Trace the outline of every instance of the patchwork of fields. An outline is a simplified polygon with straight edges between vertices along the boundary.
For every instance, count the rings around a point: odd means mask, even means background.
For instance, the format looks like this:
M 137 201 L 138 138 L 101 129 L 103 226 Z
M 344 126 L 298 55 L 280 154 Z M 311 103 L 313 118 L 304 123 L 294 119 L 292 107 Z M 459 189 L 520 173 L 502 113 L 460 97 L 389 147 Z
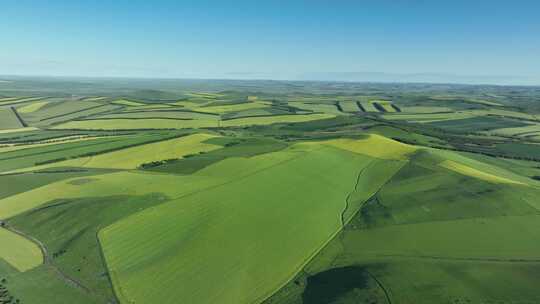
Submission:
M 354 84 L 326 88 L 323 83 L 274 88 L 277 84 L 251 84 L 250 89 L 222 87 L 183 89 L 132 89 L 70 92 L 14 96 L 0 90 L 0 303 L 179 303 L 269 304 L 436 303 L 539 303 L 540 263 L 540 130 L 534 103 L 517 103 L 514 89 L 488 95 L 493 88 L 422 91 L 372 84 L 358 89 Z

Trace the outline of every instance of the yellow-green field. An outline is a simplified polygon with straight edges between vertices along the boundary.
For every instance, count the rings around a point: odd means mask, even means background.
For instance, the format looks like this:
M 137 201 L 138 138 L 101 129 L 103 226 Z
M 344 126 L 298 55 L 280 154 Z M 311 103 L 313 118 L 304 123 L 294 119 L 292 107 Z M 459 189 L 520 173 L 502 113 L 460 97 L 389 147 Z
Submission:
M 114 104 L 130 106 L 140 106 L 145 105 L 145 104 L 138 102 L 133 101 L 124 99 L 119 99 L 121 100 L 116 100 L 112 102 Z
M 461 119 L 477 116 L 474 113 L 468 112 L 459 111 L 454 113 L 432 113 L 420 114 L 398 113 L 386 114 L 382 115 L 384 119 L 391 120 L 404 120 L 421 123 L 450 120 Z
M 458 173 L 470 176 L 490 182 L 497 183 L 506 183 L 526 185 L 524 183 L 492 174 L 484 172 L 462 164 L 455 162 L 451 160 L 446 160 L 439 164 L 445 168 L 449 169 Z
M 42 97 L 31 97 L 21 98 L 15 97 L 13 98 L 5 98 L 2 100 L 0 100 L 0 105 L 9 104 L 16 104 L 20 103 L 33 101 L 43 99 Z
M 23 106 L 17 109 L 19 113 L 25 113 L 25 114 L 34 112 L 38 110 L 44 106 L 48 104 L 48 102 L 46 101 L 40 101 L 27 105 Z
M 3 259 L 19 271 L 24 272 L 42 264 L 43 260 L 43 256 L 40 248 L 33 242 L 23 237 L 4 228 L 0 228 L 0 258 Z
M 303 115 L 302 114 L 298 115 L 279 115 L 263 117 L 254 117 L 242 118 L 227 120 L 223 121 L 220 123 L 222 127 L 242 126 L 257 125 L 266 125 L 278 123 L 290 123 L 310 121 L 317 120 L 326 119 L 335 117 L 334 115 L 328 114 L 307 114 Z
M 540 133 L 540 124 L 532 124 L 531 122 L 531 124 L 527 126 L 519 127 L 503 128 L 486 131 L 486 133 L 491 134 L 497 135 L 514 136 L 520 136 L 533 134 L 538 133 Z
M 126 169 L 135 169 L 142 164 L 161 160 L 181 158 L 186 155 L 202 152 L 207 152 L 222 147 L 217 145 L 202 143 L 204 141 L 217 136 L 206 134 L 197 134 L 144 145 L 89 157 L 50 164 L 56 167 L 69 166 L 80 166 L 88 168 L 103 168 Z
M 375 108 L 372 102 L 364 101 L 362 101 L 361 104 L 363 108 L 364 108 L 366 112 L 379 112 L 379 110 Z
M 293 101 L 295 102 L 289 102 L 289 105 L 304 110 L 311 111 L 319 113 L 325 113 L 335 115 L 343 115 L 343 113 L 339 111 L 335 105 L 333 104 L 312 103 L 302 102 L 297 101 L 299 102 Z
M 62 143 L 75 142 L 90 140 L 95 139 L 100 137 L 90 136 L 67 136 L 60 138 L 56 138 L 53 140 L 49 140 L 26 144 L 10 145 L 3 145 L 5 146 L 0 145 L 0 153 L 5 152 L 14 151 L 23 149 L 40 147 L 53 145 Z
M 263 102 L 250 102 L 248 103 L 243 103 L 231 105 L 216 106 L 202 107 L 194 107 L 191 109 L 201 112 L 213 113 L 220 114 L 224 113 L 241 111 L 246 110 L 253 109 L 268 108 L 270 104 Z
M 53 129 L 75 129 L 98 130 L 118 130 L 141 129 L 172 129 L 195 128 L 218 127 L 218 120 L 184 120 L 162 119 L 145 119 L 141 120 L 119 119 L 97 119 L 95 120 L 89 120 L 73 121 L 53 127 Z
M 367 155 L 375 158 L 401 160 L 407 159 L 408 155 L 416 151 L 416 147 L 398 142 L 376 134 L 370 134 L 367 139 L 353 140 L 355 139 L 337 139 L 324 142 L 326 144 L 330 145 L 353 152 Z
M 39 130 L 38 128 L 34 127 L 23 127 L 25 128 L 9 129 L 0 130 L 0 134 L 12 133 L 23 132 Z
M 117 293 L 123 302 L 174 302 L 177 298 L 189 303 L 217 303 L 230 304 L 257 303 L 265 299 L 291 279 L 341 228 L 340 214 L 345 207 L 345 198 L 354 188 L 356 176 L 366 159 L 346 151 L 330 147 L 312 145 L 297 147 L 291 150 L 241 161 L 253 164 L 270 161 L 275 165 L 262 164 L 266 169 L 257 171 L 243 179 L 237 179 L 222 186 L 198 192 L 144 211 L 112 225 L 101 231 L 100 235 L 106 259 Z M 237 168 L 238 160 L 226 160 L 209 169 L 226 175 Z M 281 161 L 275 163 L 275 157 Z
M 434 106 L 409 106 L 405 107 L 401 107 L 402 112 L 405 113 L 411 113 L 424 114 L 442 112 L 450 112 L 454 111 L 452 109 L 448 107 Z

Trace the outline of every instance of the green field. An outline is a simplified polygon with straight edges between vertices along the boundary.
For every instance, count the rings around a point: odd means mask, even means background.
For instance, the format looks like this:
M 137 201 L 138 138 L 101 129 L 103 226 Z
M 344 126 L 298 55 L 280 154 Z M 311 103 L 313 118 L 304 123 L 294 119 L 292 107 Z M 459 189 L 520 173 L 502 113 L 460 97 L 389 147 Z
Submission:
M 53 127 L 53 129 L 75 129 L 98 130 L 127 130 L 136 129 L 141 130 L 148 129 L 172 129 L 195 128 L 199 128 L 218 127 L 218 120 L 186 120 L 160 119 L 152 118 L 141 120 L 135 120 L 127 118 L 125 119 L 96 119 L 90 120 L 72 121 Z
M 26 271 L 40 265 L 43 261 L 42 253 L 39 247 L 31 241 L 17 234 L 0 227 L 0 242 L 1 246 L 0 253 L 0 258 L 8 262 L 13 267 L 22 272 Z
M 299 147 L 289 152 L 275 152 L 279 154 L 253 158 L 249 162 L 275 162 L 245 179 L 236 180 L 223 186 L 200 192 L 149 210 L 115 224 L 102 231 L 99 238 L 103 241 L 107 264 L 111 270 L 117 292 L 123 300 L 141 302 L 156 300 L 167 302 L 180 298 L 201 303 L 247 303 L 264 299 L 294 275 L 341 227 L 340 214 L 345 207 L 346 196 L 354 186 L 355 176 L 364 159 L 340 150 L 310 146 L 306 151 L 304 147 Z M 330 182 L 333 186 L 331 191 L 315 191 Z M 183 252 L 169 257 L 164 253 L 170 250 Z M 150 274 L 156 287 L 148 287 Z M 187 275 L 178 278 L 175 273 L 181 270 Z M 237 166 L 235 162 L 220 165 L 226 167 Z M 245 272 L 250 272 L 251 280 L 246 280 Z M 154 226 L 152 231 L 143 228 L 148 225 Z M 226 235 L 235 235 L 224 243 Z M 302 212 L 308 205 L 311 211 L 307 213 Z M 281 251 L 272 250 L 279 244 Z M 321 202 L 326 203 L 314 204 L 314 198 Z M 294 200 L 296 204 L 289 204 L 287 200 Z M 147 286 L 146 290 L 142 292 L 141 286 Z M 214 244 L 215 248 L 208 248 L 209 244 Z M 215 170 L 212 166 L 205 170 Z M 291 170 L 298 174 L 290 175 Z M 160 248 L 166 251 L 151 249 Z M 173 288 L 179 285 L 183 288 Z
M 0 229 L 0 304 L 92 303 L 357 304 L 519 304 L 540 303 L 540 263 L 540 130 L 538 126 L 540 93 L 531 87 L 400 84 L 226 80 L 60 79 L 53 80 L 17 78 L 15 82 L 0 82 Z
M 46 101 L 39 101 L 28 105 L 23 106 L 17 109 L 20 113 L 25 113 L 25 114 L 34 112 L 38 110 L 49 103 Z
M 361 111 L 355 101 L 340 101 L 339 104 L 343 112 L 351 113 L 355 113 Z
M 11 108 L 0 108 L 0 129 L 18 129 L 23 127 L 17 117 L 14 113 Z

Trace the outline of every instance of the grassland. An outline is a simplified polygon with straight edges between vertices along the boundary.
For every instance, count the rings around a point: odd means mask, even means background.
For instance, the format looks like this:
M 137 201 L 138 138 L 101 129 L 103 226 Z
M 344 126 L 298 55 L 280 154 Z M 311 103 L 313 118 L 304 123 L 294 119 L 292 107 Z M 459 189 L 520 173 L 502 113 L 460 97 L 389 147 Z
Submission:
M 335 104 L 314 103 L 302 102 L 289 102 L 288 104 L 291 106 L 304 110 L 319 113 L 325 113 L 333 115 L 342 115 L 343 113 L 338 110 Z
M 403 160 L 407 158 L 407 155 L 415 151 L 416 147 L 398 142 L 376 134 L 370 134 L 365 140 L 343 139 L 338 139 L 327 142 L 327 144 L 346 150 L 357 153 L 364 154 L 377 158 L 388 159 Z
M 420 150 L 409 156 L 409 161 L 366 203 L 360 205 L 360 209 L 341 233 L 318 254 L 290 283 L 264 303 L 332 303 L 339 300 L 344 303 L 371 303 L 375 302 L 392 303 L 481 303 L 487 299 L 504 303 L 516 301 L 534 302 L 538 297 L 537 293 L 531 291 L 529 286 L 538 280 L 527 269 L 539 267 L 536 245 L 528 241 L 534 238 L 539 212 L 536 196 L 539 190 L 512 183 L 499 184 L 478 175 L 460 175 L 439 165 L 441 158 L 436 152 Z M 501 275 L 525 284 L 520 286 L 501 284 L 498 279 Z M 470 160 L 469 164 L 475 164 L 476 170 L 489 165 Z M 320 285 L 319 280 L 324 280 L 328 277 L 332 278 L 331 285 Z M 498 171 L 498 178 L 511 177 L 507 171 Z M 498 286 L 497 292 L 483 286 Z M 457 154 L 453 159 L 464 159 Z M 463 281 L 465 273 L 468 280 Z
M 474 86 L 288 82 L 168 81 L 131 81 L 85 84 L 53 82 L 41 87 L 40 80 L 17 79 L 16 84 L 0 83 L 0 97 L 7 124 L 17 111 L 27 125 L 0 126 L 0 219 L 3 226 L 21 233 L 0 229 L 0 303 L 10 296 L 22 303 L 210 303 L 319 304 L 394 303 L 511 304 L 540 302 L 538 227 L 540 212 L 540 144 L 536 143 L 540 95 L 534 88 Z
M 267 125 L 279 123 L 293 123 L 309 121 L 327 119 L 335 116 L 328 114 L 307 114 L 305 115 L 277 115 L 265 117 L 258 117 L 242 118 L 227 120 L 221 122 L 221 126 L 226 127 L 242 126 L 257 125 Z
M 53 129 L 64 129 L 87 130 L 133 130 L 156 129 L 173 129 L 196 128 L 218 127 L 218 120 L 182 120 L 160 119 L 153 119 L 136 120 L 128 119 L 98 119 L 90 120 L 72 121 L 53 127 Z
M 40 109 L 44 106 L 48 104 L 48 102 L 46 101 L 39 101 L 31 104 L 27 105 L 17 108 L 18 111 L 25 114 L 34 112 Z
M 137 106 L 141 106 L 145 104 L 143 103 L 137 102 L 129 100 L 124 99 L 120 99 L 112 102 L 113 104 L 129 106 L 135 107 Z
M 42 253 L 39 247 L 31 241 L 15 233 L 3 228 L 0 228 L 0 243 L 1 247 L 0 252 L 0 258 L 4 260 L 21 272 L 26 271 L 40 265 L 43 261 Z
M 343 112 L 351 113 L 355 113 L 361 111 L 355 101 L 340 101 L 339 104 Z
M 11 108 L 0 108 L 0 129 L 18 129 L 24 127 L 16 116 Z
M 196 134 L 187 136 L 129 148 L 85 158 L 60 162 L 53 165 L 56 167 L 66 167 L 77 166 L 85 168 L 131 169 L 136 169 L 142 164 L 165 160 L 178 159 L 187 155 L 191 155 L 208 152 L 222 147 L 221 146 L 204 143 L 204 141 L 216 137 L 208 134 Z
M 440 113 L 418 114 L 411 114 L 405 113 L 401 114 L 399 113 L 391 114 L 387 114 L 383 115 L 384 118 L 390 120 L 404 120 L 412 122 L 423 123 L 444 121 L 451 120 L 470 118 L 476 116 L 472 113 L 468 112 L 452 112 L 450 113 Z
M 440 165 L 445 168 L 452 170 L 461 174 L 467 175 L 484 180 L 491 182 L 498 183 L 511 183 L 520 184 L 524 185 L 525 184 L 510 179 L 490 174 L 455 162 L 450 160 L 444 160 Z
M 368 112 L 379 112 L 379 110 L 374 106 L 372 102 L 364 101 L 360 102 L 360 103 L 367 113 Z
M 298 147 L 296 152 L 277 152 L 264 158 L 254 157 L 250 162 L 266 161 L 270 158 L 279 158 L 280 162 L 245 179 L 235 181 L 223 186 L 204 191 L 141 213 L 106 228 L 100 235 L 108 265 L 111 271 L 117 292 L 124 301 L 150 301 L 158 299 L 167 302 L 180 298 L 201 303 L 248 303 L 264 299 L 296 273 L 341 227 L 340 215 L 345 206 L 346 197 L 353 187 L 358 165 L 362 163 L 363 158 L 356 157 L 351 153 L 330 148 L 310 147 L 308 151 L 302 151 L 305 147 Z M 316 191 L 322 185 L 333 184 L 332 191 Z M 165 255 L 169 250 L 182 252 L 173 256 Z M 187 275 L 179 277 L 175 275 L 180 270 Z M 155 227 L 152 231 L 143 228 L 148 225 Z M 250 272 L 250 279 L 246 281 L 245 272 Z M 224 242 L 226 235 L 236 235 Z M 302 211 L 309 206 L 311 211 L 307 213 Z M 208 248 L 209 244 L 215 244 L 215 249 Z M 288 204 L 288 200 L 294 200 L 296 204 Z M 273 250 L 279 243 L 280 251 Z M 142 293 L 141 286 L 148 286 Z M 308 193 L 302 189 L 312 189 Z M 158 247 L 164 250 L 151 250 Z M 292 170 L 298 174 L 291 175 Z M 148 281 L 149 274 L 153 280 Z M 233 164 L 222 164 L 227 167 Z
M 0 153 L 0 171 L 5 172 L 47 164 L 55 163 L 74 158 L 82 158 L 134 146 L 170 138 L 170 135 L 155 133 L 148 133 L 144 134 L 123 136 L 108 136 L 81 141 L 58 143 L 51 145 L 33 147 Z
M 232 105 L 216 106 L 196 107 L 192 109 L 202 112 L 214 113 L 218 114 L 225 113 L 235 112 L 253 109 L 268 108 L 268 104 L 263 102 L 252 102 L 248 103 L 244 103 Z

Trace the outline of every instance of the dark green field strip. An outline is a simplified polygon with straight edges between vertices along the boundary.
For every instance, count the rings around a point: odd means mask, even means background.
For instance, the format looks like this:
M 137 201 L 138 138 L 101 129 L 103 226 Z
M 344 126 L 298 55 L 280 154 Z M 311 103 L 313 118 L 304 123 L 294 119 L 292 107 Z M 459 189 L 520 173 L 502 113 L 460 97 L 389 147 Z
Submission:
M 375 108 L 380 112 L 382 113 L 387 112 L 385 108 L 383 106 L 376 102 L 374 102 L 372 103 Z
M 52 201 L 37 209 L 24 213 L 9 220 L 7 224 L 41 241 L 46 248 L 52 264 L 89 291 L 87 296 L 95 301 L 115 303 L 116 301 L 103 259 L 97 237 L 97 231 L 129 215 L 149 207 L 165 202 L 167 198 L 160 194 L 156 193 L 140 196 L 84 197 L 86 198 Z
M 366 111 L 362 104 L 360 103 L 362 102 L 356 102 L 357 106 L 362 112 L 366 112 Z
M 459 132 L 470 132 L 490 130 L 494 129 L 503 128 L 520 127 L 529 125 L 521 121 L 513 119 L 508 119 L 490 116 L 482 116 L 480 117 L 476 117 L 461 119 L 442 121 L 431 122 L 427 123 L 428 125 L 447 130 Z
M 14 113 L 10 108 L 0 108 L 0 130 L 7 129 L 15 129 L 22 128 L 22 126 L 16 115 Z
M 158 172 L 181 174 L 191 174 L 212 164 L 230 157 L 251 157 L 261 154 L 279 151 L 289 146 L 283 142 L 267 138 L 217 138 L 206 141 L 205 143 L 221 145 L 225 148 L 215 150 L 201 154 L 187 156 L 181 159 L 171 160 L 146 164 L 141 165 L 142 169 Z
M 516 158 L 529 159 L 540 160 L 540 145 L 536 144 L 532 144 L 511 142 L 509 143 L 497 144 L 495 148 L 498 151 L 506 155 L 511 156 Z
M 15 107 L 11 107 L 11 109 L 19 121 L 22 127 L 28 127 L 28 126 L 25 122 L 21 117 L 17 111 Z
M 336 107 L 338 110 L 339 111 L 344 113 L 344 111 L 339 102 L 336 102 L 334 103 Z

